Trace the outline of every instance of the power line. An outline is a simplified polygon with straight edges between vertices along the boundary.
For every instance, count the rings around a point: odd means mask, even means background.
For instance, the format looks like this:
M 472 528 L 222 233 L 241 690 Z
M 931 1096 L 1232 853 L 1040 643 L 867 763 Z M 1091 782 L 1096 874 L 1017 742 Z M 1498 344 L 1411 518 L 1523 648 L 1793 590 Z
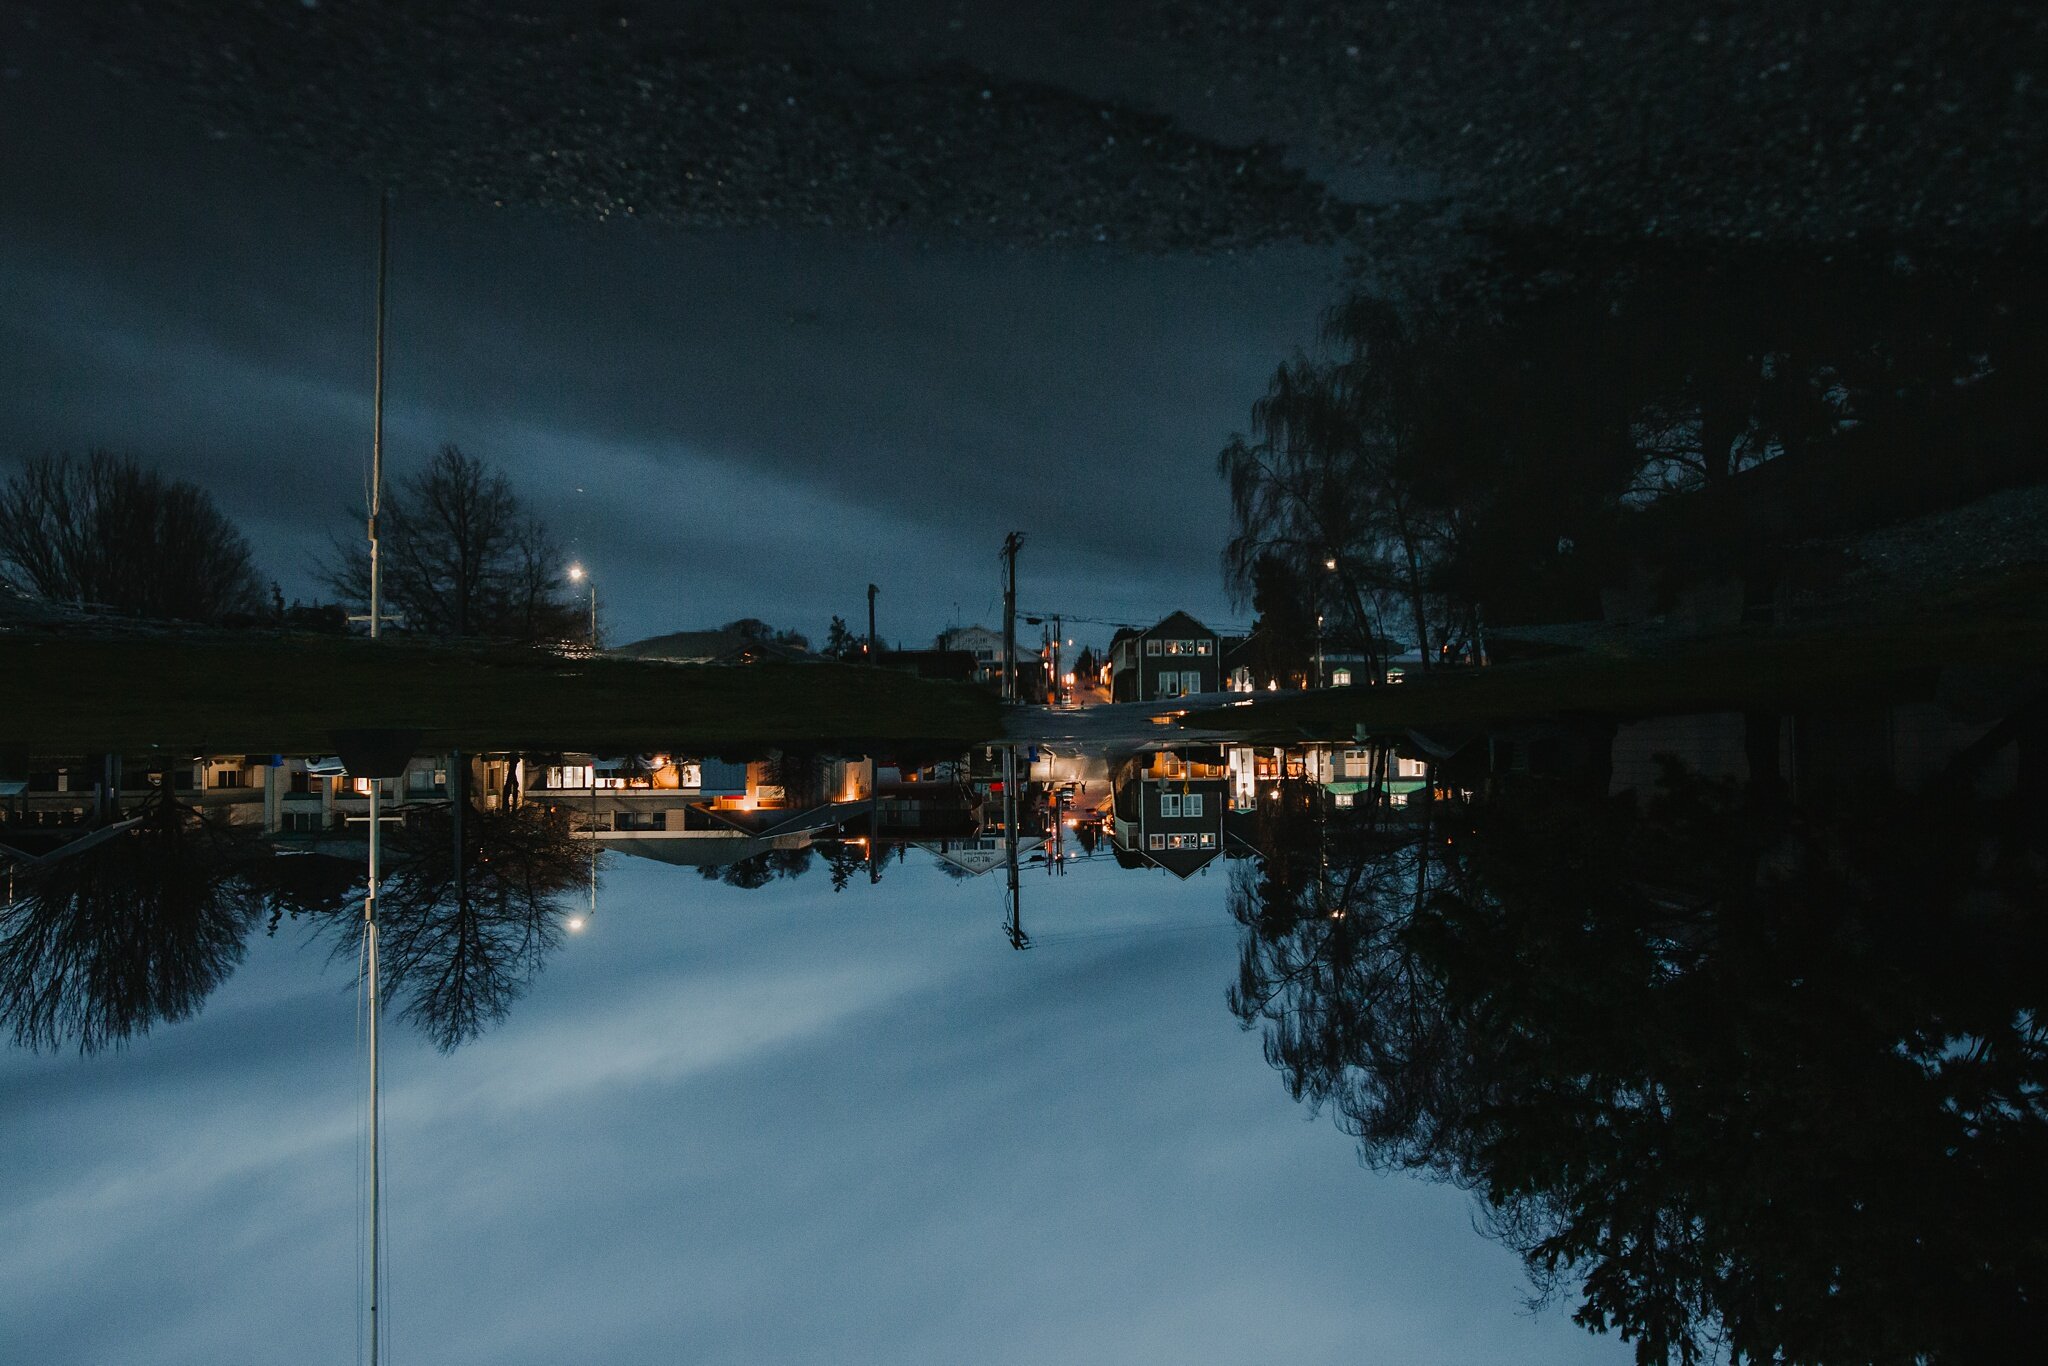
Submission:
M 1108 618 L 1057 611 L 1019 608 L 1019 613 L 1024 616 L 1045 618 L 1060 617 L 1069 622 L 1080 622 L 1141 630 L 1157 623 L 1157 618 L 1146 621 Z M 1227 622 L 1221 624 L 1207 623 L 1220 632 L 1235 634 L 1248 634 L 1253 627 L 1247 624 Z

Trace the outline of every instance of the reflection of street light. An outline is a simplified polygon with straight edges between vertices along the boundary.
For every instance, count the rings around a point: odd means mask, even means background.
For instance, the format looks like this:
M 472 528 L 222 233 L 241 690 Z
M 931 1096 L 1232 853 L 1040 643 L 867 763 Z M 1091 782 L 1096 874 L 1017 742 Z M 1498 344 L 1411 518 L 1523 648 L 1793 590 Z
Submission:
M 590 606 L 589 645 L 594 652 L 597 647 L 597 597 L 595 580 L 590 578 Z M 590 576 L 580 562 L 572 562 L 567 571 L 567 577 L 573 583 L 580 583 Z

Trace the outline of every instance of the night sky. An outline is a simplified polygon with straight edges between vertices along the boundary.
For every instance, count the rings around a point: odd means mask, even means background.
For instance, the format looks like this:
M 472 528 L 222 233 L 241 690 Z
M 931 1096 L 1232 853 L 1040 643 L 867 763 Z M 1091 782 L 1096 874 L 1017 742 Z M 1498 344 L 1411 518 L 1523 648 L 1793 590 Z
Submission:
M 1228 510 L 1213 458 L 1283 356 L 1312 340 L 1341 265 L 1334 249 L 1284 248 L 1210 257 L 945 246 L 819 234 L 710 234 L 464 204 L 401 201 L 396 208 L 390 305 L 388 469 L 401 476 L 447 440 L 499 463 L 597 577 L 609 635 L 617 641 L 753 615 L 820 635 L 830 614 L 864 618 L 866 583 L 880 584 L 883 635 L 919 645 L 949 621 L 991 621 L 999 601 L 997 546 L 1009 528 L 1031 535 L 1019 572 L 1024 607 L 1127 621 L 1185 607 L 1219 625 L 1233 621 L 1217 568 Z M 367 470 L 375 207 L 369 192 L 154 110 L 131 88 L 71 68 L 23 64 L 0 85 L 0 124 L 34 134 L 0 140 L 0 174 L 17 191 L 0 198 L 0 471 L 40 453 L 108 446 L 204 484 L 251 537 L 261 570 L 293 597 L 318 592 L 311 568 L 332 535 L 350 535 Z

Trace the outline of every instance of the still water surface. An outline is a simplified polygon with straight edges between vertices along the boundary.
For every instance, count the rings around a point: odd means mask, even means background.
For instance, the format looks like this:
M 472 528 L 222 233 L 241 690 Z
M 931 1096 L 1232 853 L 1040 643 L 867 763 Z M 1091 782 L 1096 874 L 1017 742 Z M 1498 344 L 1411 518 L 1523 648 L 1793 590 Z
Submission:
M 1222 866 L 1187 880 L 1121 871 L 1106 855 L 1025 881 L 1032 950 L 1010 949 L 1002 873 L 962 881 L 920 849 L 836 893 L 823 868 L 751 890 L 645 860 L 606 855 L 595 916 L 561 941 L 503 1025 L 448 1053 L 412 1030 L 387 1033 L 385 1112 L 393 1357 L 440 1361 L 1353 1361 L 1361 1350 L 1412 1361 L 1621 1359 L 1620 1343 L 1588 1341 L 1562 1311 L 1526 1316 L 1515 1258 L 1473 1234 L 1468 1197 L 1436 1184 L 1360 1172 L 1352 1142 L 1328 1123 L 1306 1123 L 1222 1000 L 1239 951 Z M 102 1054 L 6 1052 L 6 1319 L 12 1354 L 47 1362 L 349 1359 L 357 1339 L 363 1113 L 353 960 L 329 961 L 329 940 L 287 917 L 192 1018 Z
M 1970 1355 L 2030 1321 L 2042 1114 L 2043 716 L 2038 688 L 2017 676 L 1859 712 L 1553 720 L 1466 736 L 1412 734 L 1330 743 L 1165 735 L 1142 747 L 1022 746 L 956 755 L 416 754 L 387 784 L 383 934 L 387 1328 L 396 1349 L 438 1361 L 843 1361 L 1621 1360 L 1626 1333 L 1677 1359 L 1743 1342 L 1876 1359 L 1907 1342 Z M 359 954 L 367 779 L 337 756 L 44 757 L 8 778 L 0 1003 L 5 1012 L 6 1322 L 35 1361 L 346 1358 L 360 1347 L 366 1127 Z

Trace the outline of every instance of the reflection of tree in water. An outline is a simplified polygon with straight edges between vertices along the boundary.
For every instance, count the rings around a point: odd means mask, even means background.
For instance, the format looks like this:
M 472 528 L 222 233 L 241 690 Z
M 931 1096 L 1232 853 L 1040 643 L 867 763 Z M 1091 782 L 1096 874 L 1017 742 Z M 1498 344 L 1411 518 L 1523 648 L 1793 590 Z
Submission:
M 41 1050 L 73 1041 L 88 1054 L 146 1032 L 156 1023 L 188 1018 L 239 964 L 261 901 L 244 877 L 254 845 L 248 834 L 184 805 L 160 789 L 126 822 L 107 824 L 35 863 L 12 869 L 11 894 L 0 908 L 0 1014 L 17 1044 Z
M 841 840 L 822 847 L 824 859 L 830 873 L 831 884 L 835 893 L 841 892 L 860 874 L 865 871 L 868 863 L 868 849 L 863 845 Z
M 590 845 L 573 837 L 566 813 L 526 804 L 481 811 L 459 800 L 448 809 L 426 813 L 415 825 L 387 834 L 387 868 L 379 896 L 380 952 L 385 989 L 405 1002 L 400 1014 L 446 1051 L 474 1038 L 506 1014 L 561 941 L 561 920 L 573 910 L 569 898 L 586 890 L 592 873 Z M 335 951 L 354 953 L 356 937 L 351 923 L 347 940 Z
M 1583 1286 L 1579 1322 L 1634 1338 L 1639 1360 L 1950 1361 L 1997 1359 L 1999 1344 L 2044 1328 L 2048 1211 L 2048 1058 L 2040 1025 L 2048 947 L 2040 919 L 2048 830 L 2041 802 L 1916 801 L 1875 793 L 1830 820 L 1807 819 L 1674 772 L 1646 808 L 1524 783 L 1479 808 L 1438 810 L 1436 829 L 1307 881 L 1240 869 L 1231 898 L 1247 934 L 1233 1009 L 1266 1028 L 1267 1054 L 1298 1098 L 1331 1107 L 1373 1165 L 1433 1172 L 1483 1196 L 1495 1227 L 1547 1290 Z
M 720 865 L 705 865 L 700 868 L 700 875 L 708 881 L 718 881 L 745 890 L 758 890 L 779 879 L 793 879 L 801 876 L 812 867 L 813 851 L 807 847 L 794 849 L 771 849 L 755 855 Z M 834 882 L 836 888 L 842 885 L 835 866 Z

